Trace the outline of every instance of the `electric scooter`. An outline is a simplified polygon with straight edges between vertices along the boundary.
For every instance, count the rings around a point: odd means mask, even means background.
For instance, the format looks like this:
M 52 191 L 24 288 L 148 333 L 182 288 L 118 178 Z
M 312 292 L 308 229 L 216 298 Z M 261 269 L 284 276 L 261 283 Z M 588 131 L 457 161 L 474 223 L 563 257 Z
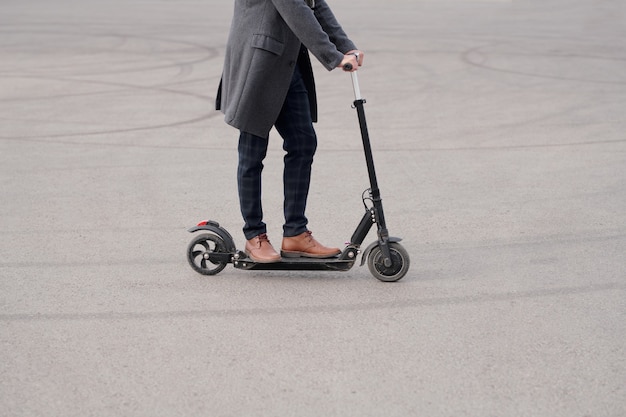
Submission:
M 334 257 L 321 259 L 304 257 L 294 258 L 283 257 L 278 263 L 261 263 L 253 261 L 245 252 L 236 249 L 233 237 L 217 222 L 210 220 L 202 221 L 187 231 L 196 234 L 189 244 L 187 250 L 187 258 L 190 265 L 196 272 L 205 275 L 215 275 L 222 271 L 229 263 L 238 269 L 249 270 L 300 270 L 323 271 L 348 271 L 355 263 L 363 242 L 375 223 L 378 239 L 362 251 L 361 267 L 367 262 L 371 274 L 380 281 L 389 282 L 397 281 L 404 277 L 409 268 L 410 262 L 408 253 L 400 243 L 401 238 L 389 236 L 385 221 L 382 202 L 376 176 L 364 109 L 365 101 L 361 96 L 357 73 L 351 72 L 352 81 L 355 98 L 353 105 L 357 112 L 369 178 L 370 188 L 361 193 L 365 211 L 349 242 L 340 254 Z M 350 71 L 353 67 L 348 63 L 343 70 Z

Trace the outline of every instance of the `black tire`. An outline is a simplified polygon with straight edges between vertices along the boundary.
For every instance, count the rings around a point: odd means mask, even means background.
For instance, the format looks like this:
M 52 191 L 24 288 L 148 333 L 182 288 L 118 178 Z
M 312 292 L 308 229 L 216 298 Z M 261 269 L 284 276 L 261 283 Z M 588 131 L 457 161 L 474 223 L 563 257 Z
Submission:
M 189 243 L 187 250 L 187 258 L 190 265 L 196 272 L 205 275 L 215 275 L 220 272 L 226 267 L 227 263 L 222 262 L 218 263 L 214 263 L 206 258 L 212 252 L 219 252 L 223 253 L 227 252 L 226 246 L 223 240 L 218 235 L 204 233 L 197 236 Z
M 368 268 L 374 277 L 381 281 L 388 282 L 394 282 L 403 278 L 408 271 L 410 265 L 410 261 L 408 253 L 399 243 L 391 242 L 389 246 L 392 263 L 390 267 L 384 266 L 382 252 L 379 246 L 374 247 L 369 254 L 368 259 Z

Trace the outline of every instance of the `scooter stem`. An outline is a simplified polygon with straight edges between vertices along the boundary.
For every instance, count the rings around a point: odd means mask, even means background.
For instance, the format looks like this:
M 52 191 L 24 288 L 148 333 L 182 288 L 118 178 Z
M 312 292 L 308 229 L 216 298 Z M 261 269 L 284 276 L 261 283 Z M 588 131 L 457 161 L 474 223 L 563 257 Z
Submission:
M 353 87 L 354 91 L 355 100 L 362 100 L 359 84 L 358 79 L 357 73 L 356 71 L 350 73 L 352 80 Z
M 383 257 L 383 262 L 386 267 L 390 267 L 392 263 L 388 244 L 389 240 L 389 236 L 385 220 L 380 192 L 378 186 L 372 153 L 371 145 L 365 117 L 364 106 L 365 101 L 361 96 L 357 75 L 356 71 L 351 73 L 355 97 L 354 106 L 357 111 L 368 173 L 370 181 L 370 190 L 373 206 L 371 214 L 372 214 L 378 227 L 378 236 L 379 244 Z M 361 243 L 369 228 L 365 226 L 369 217 L 370 213 L 366 212 L 353 238 L 357 236 L 360 241 L 355 243 Z

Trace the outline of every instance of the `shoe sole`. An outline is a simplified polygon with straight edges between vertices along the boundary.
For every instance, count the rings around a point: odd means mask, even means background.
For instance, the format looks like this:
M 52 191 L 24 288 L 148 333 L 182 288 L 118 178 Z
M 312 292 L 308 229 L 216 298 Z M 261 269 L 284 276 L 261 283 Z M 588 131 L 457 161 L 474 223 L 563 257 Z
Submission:
M 281 256 L 287 258 L 300 258 L 302 257 L 306 258 L 325 259 L 337 257 L 341 253 L 340 251 L 332 254 L 312 254 L 304 252 L 296 252 L 282 251 L 281 249 Z
M 274 260 L 275 259 L 268 259 L 270 260 L 264 259 L 260 259 L 253 256 L 250 253 L 246 252 L 246 255 L 253 261 L 257 263 L 276 263 L 281 261 L 281 259 L 280 257 Z

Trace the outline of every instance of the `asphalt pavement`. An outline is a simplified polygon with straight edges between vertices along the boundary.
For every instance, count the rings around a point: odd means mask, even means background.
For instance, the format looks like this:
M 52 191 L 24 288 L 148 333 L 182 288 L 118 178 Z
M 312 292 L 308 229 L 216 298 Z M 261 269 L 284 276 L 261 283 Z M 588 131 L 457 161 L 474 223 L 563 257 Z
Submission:
M 347 272 L 242 271 L 229 266 L 215 277 L 200 276 L 187 265 L 188 228 L 207 218 L 220 222 L 244 248 L 235 179 L 237 134 L 213 108 L 232 8 L 228 1 L 86 0 L 6 0 L 0 8 L 0 416 L 329 416 L 624 417 L 626 411 L 626 4 L 620 0 L 528 0 L 512 1 L 328 0 L 345 30 L 365 54 L 365 66 L 358 71 L 387 222 L 391 235 L 400 237 L 412 261 L 407 276 L 395 283 L 379 282 L 359 263 Z M 349 75 L 315 66 L 320 111 L 319 140 L 308 210 L 311 231 L 325 245 L 344 246 L 364 212 L 361 196 L 368 184 Z M 264 173 L 264 207 L 271 241 L 279 247 L 282 227 L 282 151 L 280 137 L 273 131 Z

